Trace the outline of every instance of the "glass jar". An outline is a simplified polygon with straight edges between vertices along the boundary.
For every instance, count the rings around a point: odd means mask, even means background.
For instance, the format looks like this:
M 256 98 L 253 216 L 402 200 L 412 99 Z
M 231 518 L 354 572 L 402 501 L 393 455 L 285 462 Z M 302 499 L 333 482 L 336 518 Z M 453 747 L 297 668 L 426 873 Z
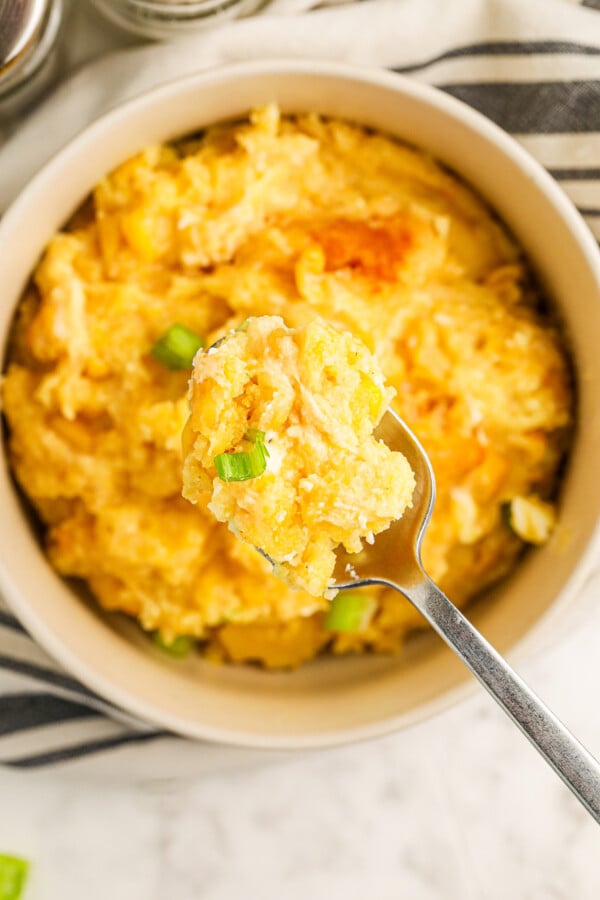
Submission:
M 227 20 L 250 14 L 265 4 L 266 0 L 92 0 L 96 7 L 111 21 L 133 33 L 159 40 L 165 40 L 183 37 L 193 32 L 202 30 Z
M 48 86 L 54 75 L 57 61 L 56 45 L 63 14 L 63 0 L 0 0 L 0 124 L 4 124 L 12 119 L 36 98 Z

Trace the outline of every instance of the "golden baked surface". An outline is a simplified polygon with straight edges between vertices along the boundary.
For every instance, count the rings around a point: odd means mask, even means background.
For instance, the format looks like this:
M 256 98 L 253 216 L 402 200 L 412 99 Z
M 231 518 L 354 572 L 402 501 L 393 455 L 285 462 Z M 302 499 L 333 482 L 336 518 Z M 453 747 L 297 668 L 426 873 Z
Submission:
M 532 289 L 517 247 L 473 192 L 424 154 L 351 124 L 310 115 L 281 120 L 274 106 L 253 112 L 249 123 L 215 128 L 188 143 L 146 149 L 105 178 L 71 224 L 51 240 L 18 315 L 3 392 L 14 472 L 46 524 L 49 557 L 59 572 L 85 578 L 103 606 L 136 616 L 145 630 L 159 629 L 167 640 L 181 634 L 197 636 L 209 657 L 260 661 L 269 666 L 295 665 L 327 646 L 339 653 L 363 648 L 394 649 L 407 631 L 422 624 L 408 604 L 382 593 L 368 628 L 357 634 L 330 634 L 320 626 L 326 601 L 292 589 L 274 577 L 260 554 L 238 540 L 200 504 L 182 499 L 182 432 L 187 416 L 187 371 L 169 371 L 149 354 L 154 342 L 174 323 L 181 323 L 211 343 L 250 316 L 278 315 L 293 329 L 320 318 L 364 341 L 397 393 L 395 407 L 422 439 L 437 475 L 438 499 L 423 556 L 431 575 L 460 605 L 512 567 L 522 545 L 502 513 L 509 500 L 533 498 L 533 506 L 517 502 L 511 521 L 531 523 L 530 511 L 552 497 L 572 415 L 569 369 L 562 342 Z
M 396 392 L 385 386 L 383 375 L 372 353 L 352 334 L 339 332 L 319 318 L 297 329 L 288 329 L 280 316 L 249 317 L 243 329 L 232 333 L 218 346 L 196 354 L 190 385 L 190 415 L 184 431 L 183 497 L 206 505 L 219 521 L 228 523 L 234 534 L 267 554 L 274 564 L 275 574 L 291 586 L 307 590 L 312 596 L 323 597 L 333 581 L 337 547 L 341 544 L 353 554 L 402 515 L 410 502 L 415 485 L 413 472 L 405 457 L 374 438 L 373 432 Z

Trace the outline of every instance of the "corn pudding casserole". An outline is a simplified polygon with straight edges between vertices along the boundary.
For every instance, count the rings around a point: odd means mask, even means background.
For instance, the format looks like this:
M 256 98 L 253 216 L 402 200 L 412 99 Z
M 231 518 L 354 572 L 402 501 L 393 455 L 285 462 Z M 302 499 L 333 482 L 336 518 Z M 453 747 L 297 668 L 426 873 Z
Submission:
M 126 613 L 172 648 L 178 640 L 195 642 L 209 659 L 294 667 L 321 652 L 394 651 L 422 620 L 406 601 L 379 588 L 368 592 L 368 612 L 351 626 L 330 619 L 328 601 L 273 578 L 270 564 L 250 545 L 239 541 L 207 508 L 210 492 L 193 504 L 182 496 L 182 435 L 188 415 L 187 393 L 193 355 L 256 316 L 279 316 L 290 329 L 306 329 L 318 319 L 366 344 L 396 394 L 393 405 L 425 445 L 436 475 L 439 496 L 424 546 L 424 564 L 433 579 L 460 606 L 512 569 L 526 541 L 543 542 L 552 530 L 556 489 L 573 419 L 573 396 L 567 350 L 512 237 L 472 190 L 425 153 L 357 125 L 311 114 L 283 118 L 274 105 L 255 110 L 247 121 L 220 125 L 170 145 L 149 147 L 108 174 L 65 228 L 51 239 L 20 305 L 14 325 L 2 393 L 13 471 L 45 526 L 47 553 L 58 573 L 84 579 L 103 608 Z
M 318 318 L 299 329 L 289 329 L 279 316 L 250 317 L 242 328 L 196 357 L 190 383 L 190 416 L 184 430 L 183 496 L 195 503 L 204 501 L 219 522 L 227 522 L 233 533 L 264 552 L 274 564 L 275 574 L 293 587 L 300 588 L 317 597 L 326 595 L 332 582 L 336 548 L 341 544 L 353 554 L 402 515 L 410 503 L 415 484 L 413 473 L 405 457 L 374 438 L 373 432 L 396 392 L 386 387 L 375 359 L 362 342 L 348 333 L 341 334 Z

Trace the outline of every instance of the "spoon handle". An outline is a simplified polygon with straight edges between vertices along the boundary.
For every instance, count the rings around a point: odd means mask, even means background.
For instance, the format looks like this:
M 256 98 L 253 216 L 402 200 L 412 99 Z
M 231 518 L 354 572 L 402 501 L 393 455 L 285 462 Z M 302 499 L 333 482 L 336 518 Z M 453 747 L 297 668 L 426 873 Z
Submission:
M 408 588 L 393 586 L 409 599 L 477 678 L 563 780 L 596 821 L 600 823 L 600 765 L 596 760 L 537 696 L 498 653 L 438 588 L 427 578 Z

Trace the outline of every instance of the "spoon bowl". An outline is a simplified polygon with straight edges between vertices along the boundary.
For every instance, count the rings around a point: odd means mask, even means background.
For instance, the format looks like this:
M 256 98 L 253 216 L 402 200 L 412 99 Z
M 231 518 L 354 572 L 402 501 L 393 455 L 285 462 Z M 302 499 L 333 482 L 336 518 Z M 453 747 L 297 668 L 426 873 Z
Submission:
M 371 583 L 386 584 L 393 587 L 398 583 L 405 585 L 412 584 L 421 567 L 421 549 L 423 538 L 434 508 L 436 490 L 434 473 L 428 456 L 414 433 L 393 410 L 387 409 L 374 435 L 392 450 L 402 453 L 408 461 L 414 474 L 416 486 L 413 494 L 411 507 L 385 531 L 378 535 L 374 544 L 366 545 L 362 552 L 349 554 L 341 548 L 337 551 L 334 575 L 336 588 L 345 589 L 355 586 L 357 579 Z

